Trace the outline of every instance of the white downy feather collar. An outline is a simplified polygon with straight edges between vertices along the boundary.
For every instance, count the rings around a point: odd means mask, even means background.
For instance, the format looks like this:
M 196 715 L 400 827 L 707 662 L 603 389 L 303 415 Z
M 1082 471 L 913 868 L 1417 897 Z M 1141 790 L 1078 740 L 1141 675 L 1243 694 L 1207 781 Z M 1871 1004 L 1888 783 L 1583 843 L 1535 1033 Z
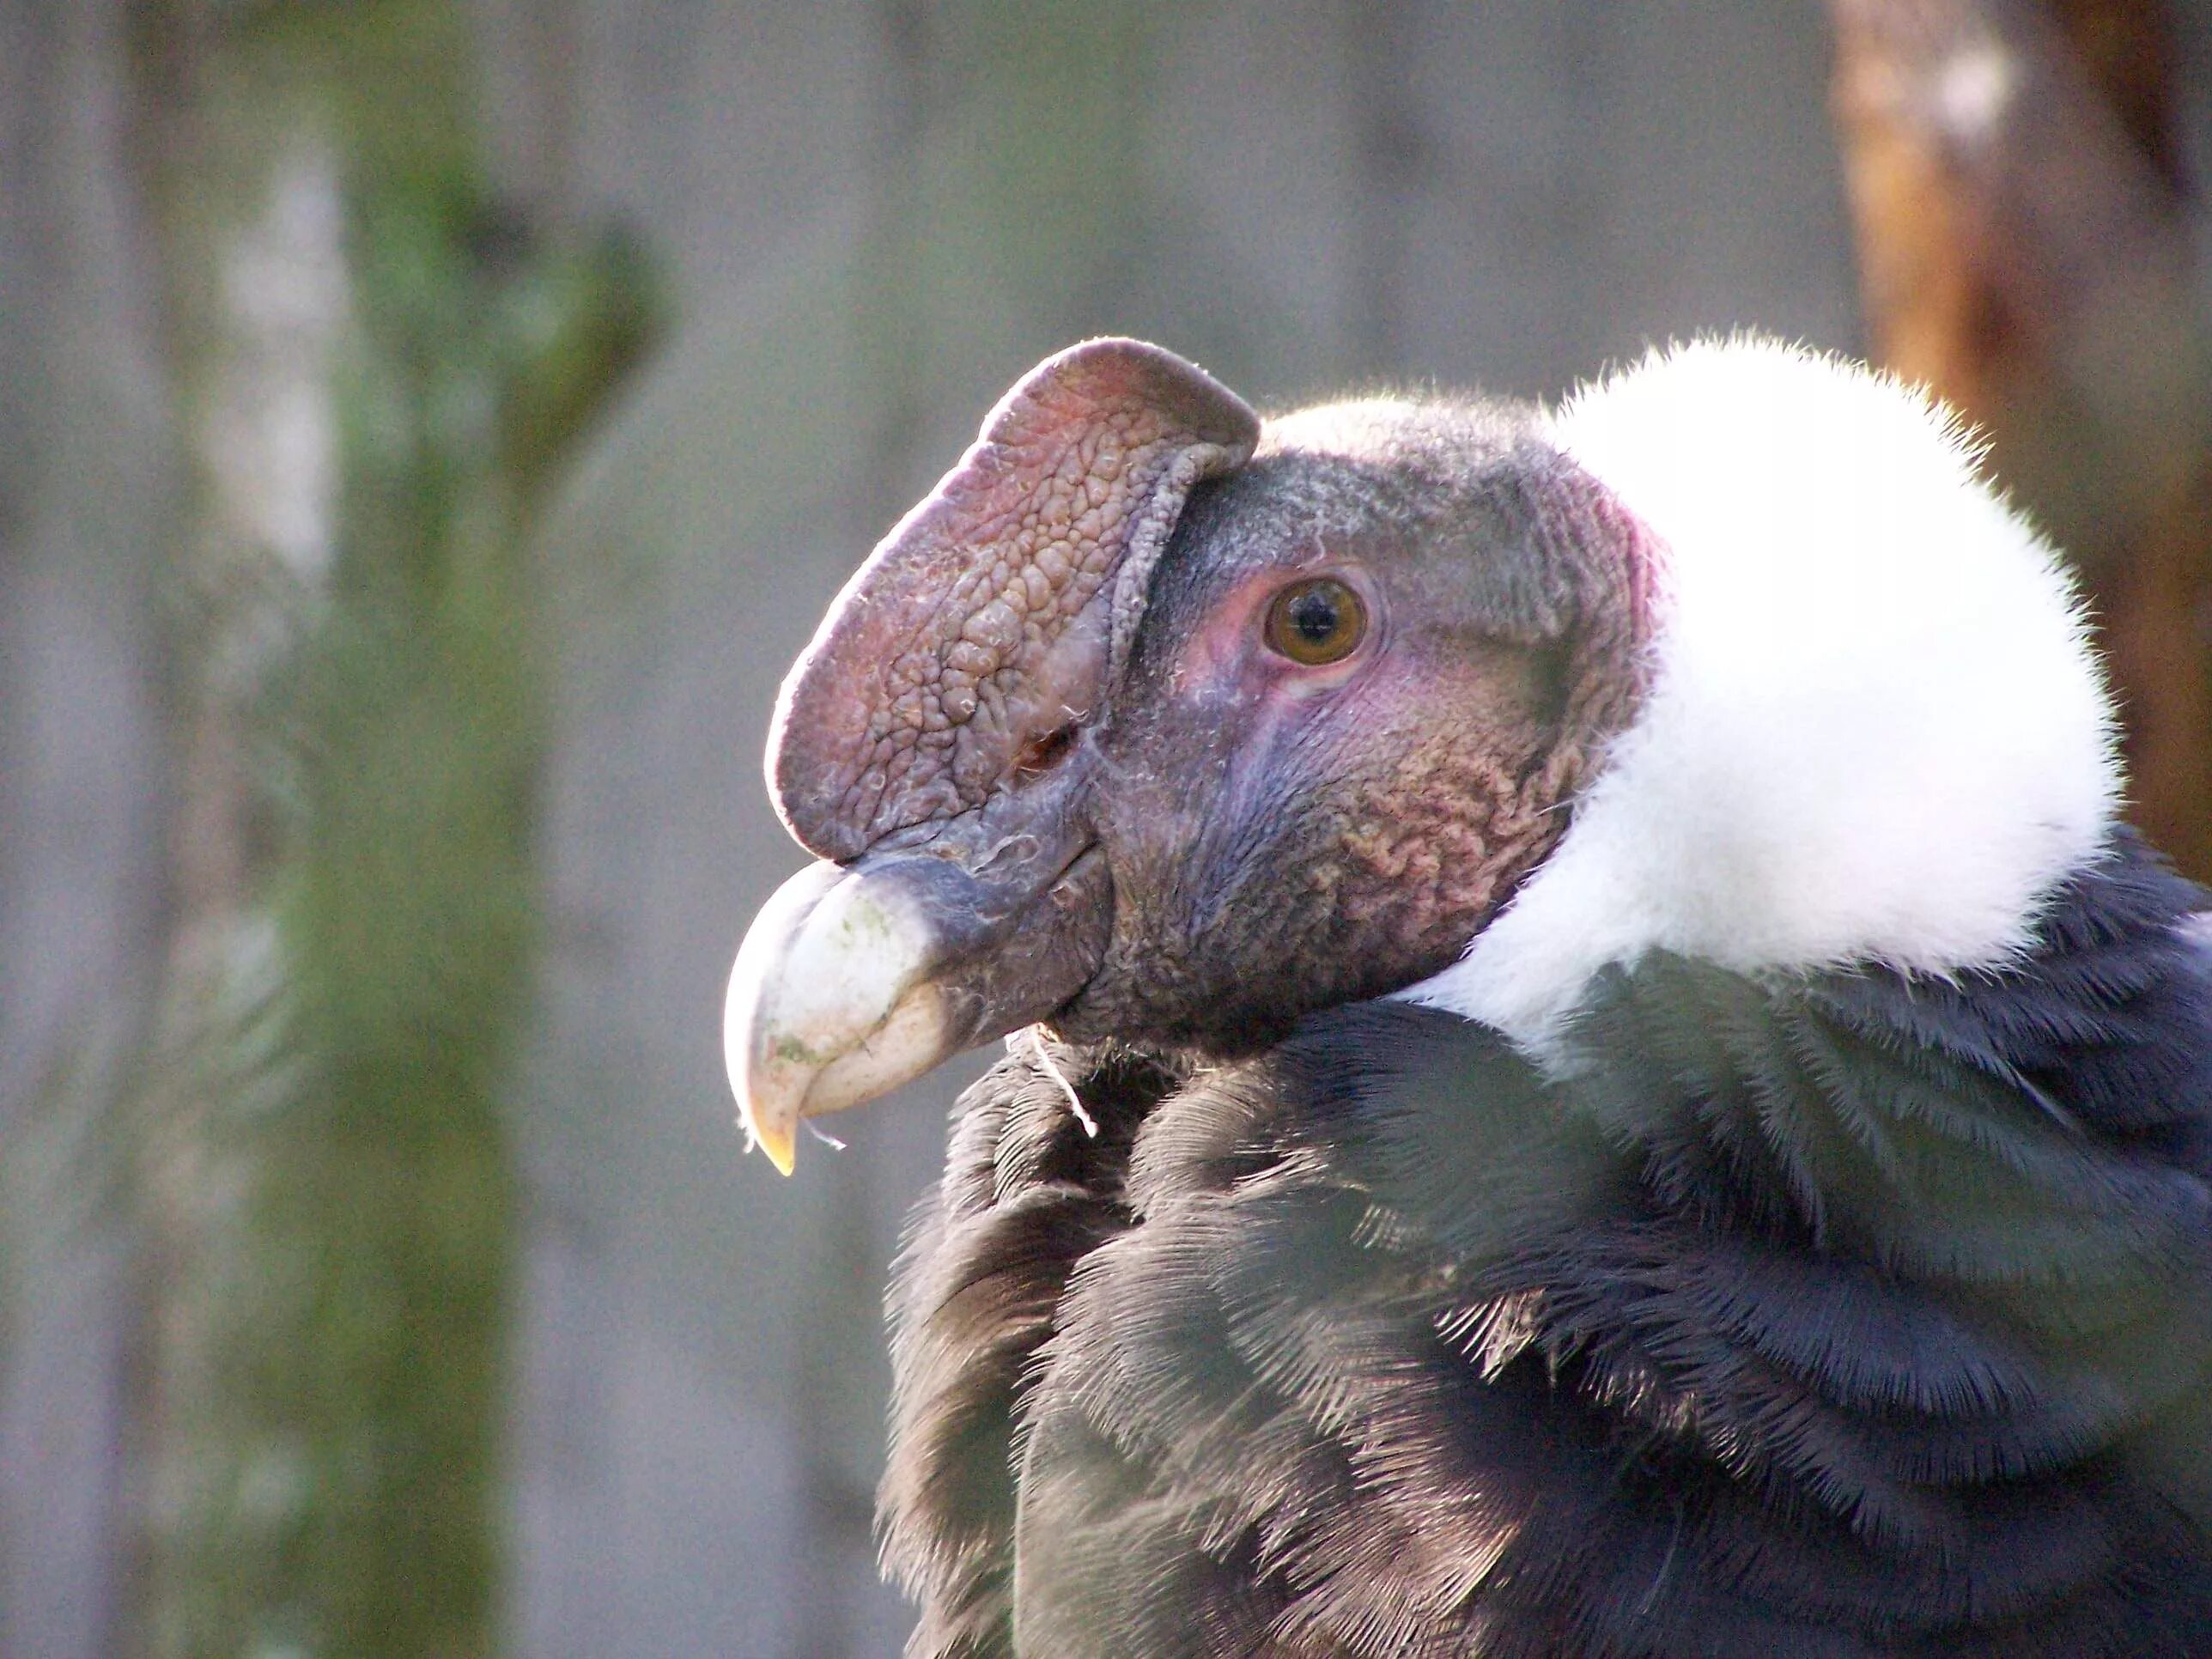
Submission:
M 1617 738 L 1558 848 L 1456 964 L 1401 994 L 1492 1024 L 1541 1054 L 1601 968 L 1661 948 L 1746 971 L 1876 962 L 1937 975 L 1998 964 L 2028 945 L 2043 901 L 2102 848 L 2121 793 L 2112 713 L 2075 593 L 2051 547 L 1979 476 L 1978 448 L 1954 417 L 1916 391 L 1853 363 L 1768 341 L 1737 338 L 1668 350 L 1576 395 L 1553 417 L 1553 438 L 1654 532 L 1663 550 L 1649 696 L 1634 724 Z

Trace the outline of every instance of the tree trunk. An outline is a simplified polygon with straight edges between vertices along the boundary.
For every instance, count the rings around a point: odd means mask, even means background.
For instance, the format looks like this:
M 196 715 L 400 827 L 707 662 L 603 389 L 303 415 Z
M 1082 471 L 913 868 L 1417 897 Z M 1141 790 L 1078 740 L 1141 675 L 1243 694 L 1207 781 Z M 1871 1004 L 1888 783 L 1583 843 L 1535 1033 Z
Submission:
M 1867 325 L 1875 356 L 1908 378 L 1928 382 L 1990 435 L 1993 471 L 2075 560 L 2097 617 L 2124 713 L 2136 822 L 2191 875 L 2212 881 L 2212 354 L 2193 264 L 2191 209 L 2175 137 L 2178 50 L 2156 0 L 2063 0 L 2045 9 L 2027 0 L 1831 0 L 1837 38 L 1835 102 L 1857 229 Z
M 378 0 L 319 8 L 149 0 L 133 11 L 143 180 L 157 235 L 168 369 L 195 489 L 172 580 L 180 616 L 176 921 L 164 1025 L 128 1183 L 140 1208 L 145 1335 L 137 1432 L 147 1468 L 130 1647 L 165 1658 L 269 1652 L 466 1657 L 495 1647 L 503 1523 L 500 1475 L 518 1197 L 501 1091 L 529 986 L 538 908 L 532 830 L 543 717 L 526 534 L 544 485 L 646 331 L 635 263 L 621 243 L 552 245 L 483 192 L 476 165 L 469 33 L 457 0 Z

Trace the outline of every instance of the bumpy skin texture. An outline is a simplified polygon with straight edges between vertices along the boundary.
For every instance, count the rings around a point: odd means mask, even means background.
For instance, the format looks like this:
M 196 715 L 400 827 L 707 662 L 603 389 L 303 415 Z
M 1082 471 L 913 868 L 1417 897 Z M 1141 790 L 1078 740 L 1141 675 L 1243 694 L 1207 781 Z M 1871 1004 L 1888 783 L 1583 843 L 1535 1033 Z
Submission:
M 1871 969 L 1753 981 L 1673 957 L 1612 976 L 1578 1030 L 1573 1079 L 1549 1083 L 1479 1025 L 1406 1005 L 1361 1003 L 1315 1013 L 1264 1054 L 1200 1069 L 1116 1048 L 1041 1049 L 1028 1037 L 961 1103 L 943 1192 L 916 1231 L 894 1297 L 898 1388 L 884 1510 L 888 1555 L 923 1603 L 915 1654 L 1522 1656 L 2185 1656 L 2212 1644 L 2212 959 L 2186 920 L 2205 900 L 2124 837 L 2051 907 L 2035 954 L 2006 972 L 1953 985 Z M 1079 1128 L 1047 1058 L 1100 1121 L 1095 1141 Z
M 849 860 L 888 836 L 978 808 L 1020 763 L 1025 746 L 1092 714 L 1106 693 L 1118 636 L 1131 631 L 1144 581 L 1193 484 L 1244 459 L 1257 439 L 1258 420 L 1240 399 L 1172 355 L 1139 342 L 1105 340 L 1069 349 L 1032 370 L 994 410 L 976 444 L 859 570 L 785 687 L 771 748 L 771 782 L 788 827 L 802 844 L 825 859 Z
M 1534 436 L 1533 411 L 1517 407 L 1354 406 L 1304 415 L 1287 435 L 1272 433 L 1249 465 L 1196 490 L 1152 580 L 1148 613 L 1105 719 L 1084 743 L 1097 781 L 1085 804 L 1114 880 L 1115 932 L 1099 969 L 1053 1023 L 1077 1040 L 1130 1035 L 1230 1053 L 1279 1035 L 1309 1010 L 1401 988 L 1450 963 L 1565 829 L 1565 806 L 1637 704 L 1650 551 L 1595 487 Z M 1323 573 L 1342 578 L 1364 594 L 1370 620 L 1362 648 L 1334 670 L 1297 671 L 1259 645 L 1258 613 L 1291 581 Z

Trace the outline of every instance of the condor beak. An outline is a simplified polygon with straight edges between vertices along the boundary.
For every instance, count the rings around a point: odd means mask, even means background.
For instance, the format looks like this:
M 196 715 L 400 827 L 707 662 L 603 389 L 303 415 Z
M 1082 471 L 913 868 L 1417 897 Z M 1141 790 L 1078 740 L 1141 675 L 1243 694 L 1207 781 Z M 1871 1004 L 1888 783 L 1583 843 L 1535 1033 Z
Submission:
M 1194 366 L 1153 345 L 1112 337 L 1079 343 L 1041 362 L 999 402 L 972 447 L 856 571 L 783 684 L 771 738 L 768 779 L 787 828 L 825 864 L 788 882 L 763 910 L 740 948 L 726 1006 L 726 1063 L 750 1137 L 787 1174 L 799 1120 L 873 1098 L 963 1048 L 1048 1016 L 1082 989 L 1103 959 L 1112 923 L 1112 888 L 1081 809 L 1090 769 L 1085 757 L 1145 607 L 1147 585 L 1194 487 L 1243 465 L 1257 446 L 1261 422 L 1247 404 Z
M 874 1100 L 964 1048 L 1043 1018 L 1082 988 L 1102 957 L 1112 914 L 1103 860 L 1085 851 L 1063 860 L 1024 836 L 1012 853 L 999 836 L 971 866 L 956 834 L 925 851 L 869 855 L 852 866 L 817 863 L 787 880 L 765 904 L 739 946 L 724 1009 L 726 1061 L 748 1137 L 784 1175 L 793 1171 L 799 1121 Z
M 872 1099 L 931 1068 L 948 1054 L 942 996 L 927 977 L 936 940 L 903 887 L 822 862 L 800 872 L 781 886 L 757 917 L 738 951 L 724 1011 L 726 1060 L 747 1134 L 782 1174 L 792 1173 L 799 1121 Z

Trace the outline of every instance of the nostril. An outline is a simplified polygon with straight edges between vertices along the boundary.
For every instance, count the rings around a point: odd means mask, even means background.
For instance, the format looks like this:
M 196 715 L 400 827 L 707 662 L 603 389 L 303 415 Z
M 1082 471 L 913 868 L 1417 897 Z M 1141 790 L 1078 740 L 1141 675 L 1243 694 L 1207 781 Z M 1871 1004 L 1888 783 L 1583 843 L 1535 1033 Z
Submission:
M 1079 727 L 1071 721 L 1025 744 L 1014 762 L 1013 778 L 1018 784 L 1031 781 L 1055 765 L 1074 743 Z

